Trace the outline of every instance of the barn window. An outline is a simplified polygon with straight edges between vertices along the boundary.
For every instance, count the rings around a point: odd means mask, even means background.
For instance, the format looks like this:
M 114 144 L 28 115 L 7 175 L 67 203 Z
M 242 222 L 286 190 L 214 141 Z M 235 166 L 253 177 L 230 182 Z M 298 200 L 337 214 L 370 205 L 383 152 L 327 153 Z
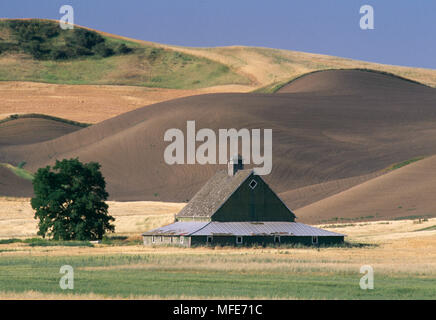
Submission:
M 160 242 L 163 242 L 163 236 L 160 236 Z
M 312 236 L 312 244 L 318 244 L 318 236 Z
M 184 242 L 184 236 L 180 236 L 180 244 L 183 244 Z
M 211 236 L 207 236 L 207 243 L 210 243 L 208 244 L 212 243 L 212 241 L 213 237 Z
M 252 190 L 256 188 L 257 184 L 257 183 L 253 178 L 249 184 L 249 186 Z
M 155 236 L 152 236 L 152 243 L 155 243 Z
M 275 235 L 274 238 L 274 243 L 280 243 L 281 242 L 280 237 L 279 235 Z
M 236 244 L 242 244 L 243 242 L 243 237 L 241 236 L 237 236 L 236 239 Z

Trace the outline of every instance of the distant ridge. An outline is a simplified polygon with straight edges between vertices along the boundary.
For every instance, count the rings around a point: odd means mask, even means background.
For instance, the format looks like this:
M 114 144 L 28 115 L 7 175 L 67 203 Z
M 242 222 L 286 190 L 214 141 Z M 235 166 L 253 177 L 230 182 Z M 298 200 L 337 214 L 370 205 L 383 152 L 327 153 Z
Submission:
M 0 119 L 0 124 L 5 123 L 9 121 L 13 121 L 19 119 L 42 119 L 51 120 L 68 124 L 84 128 L 89 126 L 92 124 L 85 123 L 53 116 L 43 114 L 31 113 L 29 114 L 13 114 L 3 119 Z
M 77 122 L 45 115 L 35 114 L 25 114 L 23 115 L 13 115 L 0 121 L 0 146 L 33 144 L 39 142 L 51 140 L 56 138 L 76 131 L 88 126 L 82 123 Z
M 377 75 L 389 76 L 396 79 L 427 87 L 430 87 L 423 83 L 407 78 L 388 72 L 370 69 L 350 68 L 352 69 L 340 69 L 318 70 L 301 75 L 287 82 L 275 86 L 273 92 L 281 93 L 309 91 L 326 91 L 327 87 L 323 90 L 312 83 L 310 79 L 314 78 L 317 73 L 321 73 L 322 76 L 327 76 L 330 74 L 338 75 L 337 71 L 347 71 L 341 74 L 350 76 L 346 77 L 343 76 L 341 80 L 337 77 L 330 77 L 330 79 L 325 79 L 321 81 L 323 84 L 329 86 L 329 89 L 335 89 L 335 86 L 339 86 L 343 87 L 348 86 L 348 88 L 353 81 L 353 77 L 354 71 L 366 72 L 374 74 L 376 75 L 369 80 L 376 80 Z M 358 90 L 358 84 L 354 83 L 354 90 Z
M 331 56 L 270 48 L 238 46 L 203 48 L 194 48 L 162 44 L 120 36 L 82 26 L 75 27 L 97 33 L 105 39 L 108 47 L 113 48 L 123 44 L 133 49 L 133 53 L 99 58 L 97 63 L 86 58 L 66 64 L 61 61 L 53 62 L 59 64 L 58 68 L 50 68 L 24 55 L 0 54 L 3 70 L 0 74 L 0 80 L 15 81 L 32 81 L 69 84 L 110 84 L 182 89 L 213 88 L 219 92 L 227 92 L 230 86 L 236 86 L 240 93 L 257 90 L 264 93 L 273 92 L 291 80 L 313 71 L 335 69 L 370 69 L 393 74 L 425 84 L 436 88 L 436 70 L 408 67 L 386 65 Z M 57 20 L 37 19 L 0 19 L 0 51 L 16 44 L 13 36 L 8 28 L 8 23 L 15 21 L 27 22 L 38 21 L 57 24 Z

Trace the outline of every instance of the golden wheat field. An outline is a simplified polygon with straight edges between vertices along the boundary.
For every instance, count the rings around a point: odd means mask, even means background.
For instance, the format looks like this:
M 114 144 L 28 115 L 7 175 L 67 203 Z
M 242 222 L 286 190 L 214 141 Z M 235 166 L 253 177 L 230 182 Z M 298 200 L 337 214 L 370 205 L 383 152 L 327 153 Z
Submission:
M 174 219 L 174 215 L 184 207 L 185 203 L 167 203 L 147 201 L 127 202 L 120 202 L 108 201 L 109 209 L 109 214 L 115 217 L 116 234 L 131 235 L 140 234 L 146 230 L 156 228 L 162 225 L 171 223 Z M 0 239 L 31 237 L 35 237 L 37 230 L 37 221 L 33 218 L 34 214 L 30 205 L 30 198 L 0 197 Z
M 436 277 L 436 218 L 408 220 L 359 222 L 355 223 L 318 225 L 318 227 L 345 234 L 348 245 L 318 248 L 308 247 L 200 247 L 192 248 L 170 247 L 146 247 L 141 244 L 141 232 L 172 222 L 175 214 L 186 204 L 141 201 L 137 202 L 109 202 L 109 211 L 115 218 L 116 233 L 111 237 L 126 236 L 129 243 L 104 243 L 90 246 L 33 245 L 25 239 L 36 238 L 37 225 L 28 199 L 1 197 L 0 202 L 0 240 L 0 284 L 0 299 L 85 299 L 89 300 L 114 299 L 281 299 L 416 298 L 431 298 L 435 293 L 433 282 Z M 77 291 L 69 292 L 59 290 L 59 267 L 63 264 L 73 264 L 78 277 Z M 364 292 L 358 288 L 360 269 L 364 265 L 370 265 L 374 270 L 378 291 Z M 216 291 L 209 293 L 194 284 L 215 281 Z M 235 284 L 234 289 L 224 285 L 227 280 Z M 268 286 L 267 292 L 259 292 L 261 286 Z M 22 273 L 30 273 L 23 278 Z M 48 280 L 40 282 L 41 277 Z
M 151 104 L 173 99 L 200 94 L 209 93 L 206 89 L 189 90 L 175 89 L 148 88 L 129 86 L 103 85 L 74 85 L 11 81 L 0 83 L 0 94 L 2 101 L 0 108 L 0 120 L 14 114 L 22 114 L 35 113 L 44 114 L 86 123 L 96 123 L 135 109 Z M 220 91 L 213 87 L 210 92 Z M 224 91 L 233 90 L 230 88 L 223 88 Z
M 363 222 L 348 224 L 320 225 L 320 227 L 347 235 L 346 240 L 353 244 L 364 244 L 364 247 L 336 248 L 324 248 L 320 252 L 311 248 L 283 249 L 291 252 L 294 259 L 303 261 L 294 268 L 314 268 L 321 266 L 327 270 L 331 269 L 347 271 L 352 270 L 365 263 L 370 263 L 383 273 L 408 272 L 436 276 L 436 228 L 435 230 L 436 218 L 431 219 Z M 267 269 L 276 270 L 284 269 L 289 270 L 288 262 L 277 248 L 190 248 L 186 249 L 173 247 L 156 248 L 139 245 L 120 246 L 114 245 L 96 245 L 92 247 L 30 247 L 24 243 L 0 244 L 0 256 L 41 255 L 59 256 L 66 255 L 139 254 L 156 254 L 164 256 L 179 253 L 186 255 L 207 255 L 211 253 L 226 256 L 240 257 L 241 254 L 249 256 L 260 255 L 274 259 L 275 263 L 265 266 L 262 262 L 240 261 L 236 264 L 220 263 L 210 263 L 210 268 L 217 270 L 245 270 L 258 271 Z M 109 202 L 109 213 L 115 217 L 116 235 L 123 235 L 133 238 L 139 239 L 142 232 L 170 223 L 174 220 L 174 216 L 185 204 L 181 203 L 141 202 Z M 2 197 L 0 201 L 0 239 L 23 238 L 36 237 L 37 225 L 28 199 Z M 159 267 L 173 269 L 179 268 L 171 259 L 163 259 L 157 264 L 150 263 L 146 266 L 139 264 L 130 264 L 123 267 L 129 269 L 151 269 Z M 183 267 L 192 269 L 201 268 L 208 263 L 208 258 L 199 262 L 188 258 Z

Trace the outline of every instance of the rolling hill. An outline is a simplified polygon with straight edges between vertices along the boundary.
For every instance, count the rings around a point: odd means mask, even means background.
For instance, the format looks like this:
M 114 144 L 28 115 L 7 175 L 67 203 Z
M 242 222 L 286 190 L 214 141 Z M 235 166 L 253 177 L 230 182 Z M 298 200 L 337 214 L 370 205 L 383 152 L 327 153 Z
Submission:
M 384 91 L 388 94 L 404 90 L 408 91 L 414 88 L 422 87 L 423 84 L 393 74 L 389 74 L 381 72 L 375 72 L 372 70 L 364 70 L 355 69 L 351 70 L 341 70 L 341 72 L 334 70 L 318 71 L 312 72 L 291 81 L 277 90 L 276 93 L 303 93 L 329 95 L 363 95 L 367 92 L 377 92 L 379 93 Z
M 112 55 L 104 56 L 93 45 L 90 49 L 84 48 L 83 35 L 75 36 L 68 31 L 57 33 L 52 28 L 59 22 L 52 20 L 30 19 L 0 19 L 0 96 L 3 102 L 0 106 L 0 119 L 12 114 L 39 113 L 89 123 L 96 123 L 143 106 L 182 97 L 208 93 L 231 92 L 247 92 L 272 93 L 294 80 L 309 72 L 332 69 L 370 69 L 389 73 L 436 87 L 436 70 L 384 65 L 323 55 L 276 49 L 238 46 L 209 48 L 194 48 L 174 46 L 133 39 L 79 26 L 75 29 L 87 31 L 86 35 L 97 41 L 104 40 L 105 46 L 113 51 Z M 36 32 L 28 32 L 28 27 L 43 25 L 42 37 Z M 123 44 L 133 51 L 123 53 L 117 49 Z M 34 57 L 32 47 L 39 48 L 43 55 Z M 69 52 L 67 56 L 57 55 L 62 51 Z M 16 29 L 13 24 L 28 26 Z M 66 42 L 70 37 L 77 41 Z
M 53 37 L 53 27 L 59 22 L 52 20 L 30 19 L 0 19 L 0 80 L 15 81 L 32 81 L 63 84 L 127 85 L 160 88 L 185 89 L 214 88 L 212 91 L 221 92 L 235 91 L 244 92 L 255 90 L 262 92 L 272 92 L 291 80 L 309 72 L 320 70 L 360 68 L 388 72 L 432 86 L 436 88 L 436 70 L 385 65 L 324 55 L 277 49 L 237 46 L 209 48 L 193 48 L 167 45 L 123 37 L 79 26 L 75 29 L 90 33 L 89 37 L 95 38 L 99 35 L 103 40 L 106 47 L 114 52 L 106 57 L 94 46 L 84 48 L 81 41 L 65 41 L 74 36 L 75 31 L 63 31 Z M 47 35 L 41 38 L 40 33 L 32 34 L 22 33 L 30 28 L 16 29 L 16 25 L 43 25 Z M 42 47 L 42 55 L 34 57 L 30 44 L 34 42 L 33 38 L 39 39 L 34 47 Z M 122 53 L 117 49 L 122 45 L 128 46 L 132 52 Z M 69 55 L 58 57 L 57 52 L 65 52 Z
M 27 197 L 33 194 L 33 187 L 31 181 L 22 178 L 18 176 L 11 170 L 1 165 L 0 166 L 0 196 L 17 197 Z
M 196 120 L 197 129 L 204 128 L 273 128 L 273 172 L 266 179 L 304 223 L 347 219 L 354 220 L 407 216 L 408 211 L 432 215 L 430 198 L 408 172 L 414 168 L 417 176 L 423 176 L 432 166 L 431 156 L 436 155 L 436 143 L 432 137 L 436 132 L 436 70 L 384 65 L 323 55 L 276 49 L 237 46 L 210 48 L 192 48 L 166 45 L 123 37 L 79 26 L 71 33 L 53 30 L 57 21 L 29 19 L 0 20 L 0 81 L 0 96 L 4 99 L 0 109 L 0 119 L 13 114 L 37 113 L 96 124 L 86 128 L 48 117 L 23 117 L 0 123 L 0 165 L 0 187 L 0 195 L 29 196 L 32 192 L 30 181 L 19 178 L 10 167 L 25 163 L 25 170 L 34 171 L 61 158 L 78 157 L 83 161 L 100 161 L 112 200 L 134 200 L 187 201 L 222 165 L 190 165 L 168 166 L 163 161 L 163 152 L 168 143 L 163 141 L 164 132 L 172 127 L 186 131 L 186 120 Z M 418 157 L 429 158 L 394 171 L 387 169 L 396 163 L 405 163 Z M 396 184 L 405 184 L 409 179 L 411 196 L 407 198 L 407 188 L 395 189 Z M 377 196 L 373 190 L 383 193 L 384 187 L 391 196 Z M 422 200 L 422 207 L 410 203 L 414 198 Z M 422 184 L 432 187 L 432 174 Z M 403 198 L 411 200 L 395 206 Z M 374 197 L 374 202 L 365 200 Z
M 271 128 L 273 132 L 273 171 L 266 179 L 276 191 L 282 194 L 290 208 L 296 208 L 290 196 L 302 188 L 309 188 L 298 206 L 305 206 L 373 178 L 390 165 L 420 156 L 429 156 L 436 153 L 436 142 L 433 138 L 436 133 L 436 89 L 385 74 L 356 70 L 339 70 L 314 73 L 289 84 L 276 94 L 245 93 L 207 94 L 171 100 L 141 108 L 48 141 L 25 145 L 0 146 L 0 162 L 16 164 L 20 161 L 27 161 L 26 169 L 33 171 L 42 166 L 53 163 L 55 159 L 78 157 L 83 161 L 99 161 L 102 165 L 102 169 L 108 183 L 108 190 L 113 200 L 142 200 L 187 201 L 222 165 L 166 165 L 163 160 L 163 152 L 168 143 L 163 141 L 164 132 L 171 128 L 179 128 L 186 132 L 186 120 L 195 120 L 197 129 L 208 128 L 215 130 L 222 128 Z M 303 88 L 312 87 L 311 91 L 298 89 L 300 81 L 307 81 Z M 302 214 L 302 221 L 311 221 L 311 214 Z
M 315 222 L 350 222 L 371 219 L 385 219 L 415 217 L 423 217 L 435 216 L 436 208 L 434 193 L 434 188 L 436 184 L 436 155 L 406 166 L 370 180 L 297 210 L 296 213 L 301 220 Z
M 79 123 L 75 123 L 71 121 L 62 119 L 49 117 L 43 115 L 33 114 L 28 115 L 18 115 L 7 118 L 0 122 L 0 145 L 17 145 L 30 144 L 54 139 L 58 137 L 78 130 L 85 126 Z
M 0 121 L 0 148 L 6 146 L 11 146 L 28 145 L 51 140 L 56 138 L 79 130 L 87 125 L 63 119 L 50 117 L 44 115 L 34 114 L 13 116 Z M 31 180 L 24 178 L 17 173 L 17 168 L 8 164 L 0 163 L 0 195 L 17 197 L 30 196 L 33 194 L 33 188 Z M 26 161 L 19 161 L 23 167 Z
M 164 88 L 187 89 L 207 87 L 230 84 L 238 84 L 245 85 L 251 83 L 245 77 L 231 70 L 228 66 L 212 60 L 157 46 L 123 39 L 113 36 L 108 36 L 96 31 L 77 26 L 72 30 L 61 30 L 56 21 L 32 19 L 1 19 L 0 24 L 0 80 L 15 81 L 31 81 L 68 84 L 92 84 L 129 85 Z

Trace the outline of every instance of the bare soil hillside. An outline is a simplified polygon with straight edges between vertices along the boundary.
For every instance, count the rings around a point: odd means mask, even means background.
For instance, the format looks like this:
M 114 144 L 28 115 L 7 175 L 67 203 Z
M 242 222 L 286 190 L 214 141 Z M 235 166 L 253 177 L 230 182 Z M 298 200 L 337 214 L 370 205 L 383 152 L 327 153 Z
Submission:
M 419 156 L 428 156 L 436 153 L 436 126 L 435 89 L 416 84 L 387 75 L 354 70 L 350 71 L 336 71 L 335 82 L 331 81 L 329 91 L 300 92 L 276 94 L 208 94 L 177 99 L 144 107 L 49 141 L 29 145 L 5 146 L 0 147 L 0 162 L 15 164 L 19 161 L 26 161 L 28 169 L 32 170 L 53 163 L 55 159 L 78 157 L 83 161 L 100 161 L 112 200 L 126 200 L 187 201 L 216 171 L 225 167 L 217 165 L 167 165 L 163 158 L 164 150 L 169 143 L 163 141 L 165 130 L 172 128 L 181 128 L 185 133 L 187 120 L 196 120 L 197 129 L 210 128 L 216 131 L 220 128 L 269 128 L 273 130 L 273 172 L 265 178 L 277 192 L 282 193 L 300 188 L 338 180 L 372 174 L 393 164 Z M 358 90 L 343 94 L 342 87 L 351 86 L 350 82 L 356 83 Z M 311 75 L 312 83 L 323 82 L 316 77 L 324 77 L 323 72 Z M 321 199 L 319 192 L 311 199 L 305 199 L 304 205 Z M 328 189 L 327 196 L 343 190 L 339 189 Z M 294 208 L 293 203 L 289 202 L 289 207 Z M 327 71 L 330 78 L 333 71 Z
M 379 219 L 412 217 L 423 218 L 436 216 L 435 186 L 436 182 L 436 155 L 408 165 L 360 184 L 334 195 L 299 209 L 295 212 L 302 221 L 314 222 L 329 221 L 349 221 L 363 219 L 369 220 L 375 218 Z
M 12 171 L 0 165 L 0 195 L 4 196 L 17 197 L 26 197 L 33 194 L 33 187 L 31 181 L 21 178 L 13 173 Z
M 404 89 L 408 91 L 416 87 L 418 91 L 420 86 L 424 85 L 392 74 L 388 74 L 371 70 L 354 70 L 337 70 L 317 71 L 305 75 L 292 81 L 278 90 L 277 93 L 302 93 L 304 92 L 313 94 L 334 95 L 361 95 L 373 91 L 381 92 L 386 90 L 386 94 Z M 390 77 L 388 82 L 386 77 Z
M 81 127 L 59 121 L 37 118 L 23 118 L 0 123 L 0 145 L 19 145 L 30 144 L 50 140 L 81 129 Z

